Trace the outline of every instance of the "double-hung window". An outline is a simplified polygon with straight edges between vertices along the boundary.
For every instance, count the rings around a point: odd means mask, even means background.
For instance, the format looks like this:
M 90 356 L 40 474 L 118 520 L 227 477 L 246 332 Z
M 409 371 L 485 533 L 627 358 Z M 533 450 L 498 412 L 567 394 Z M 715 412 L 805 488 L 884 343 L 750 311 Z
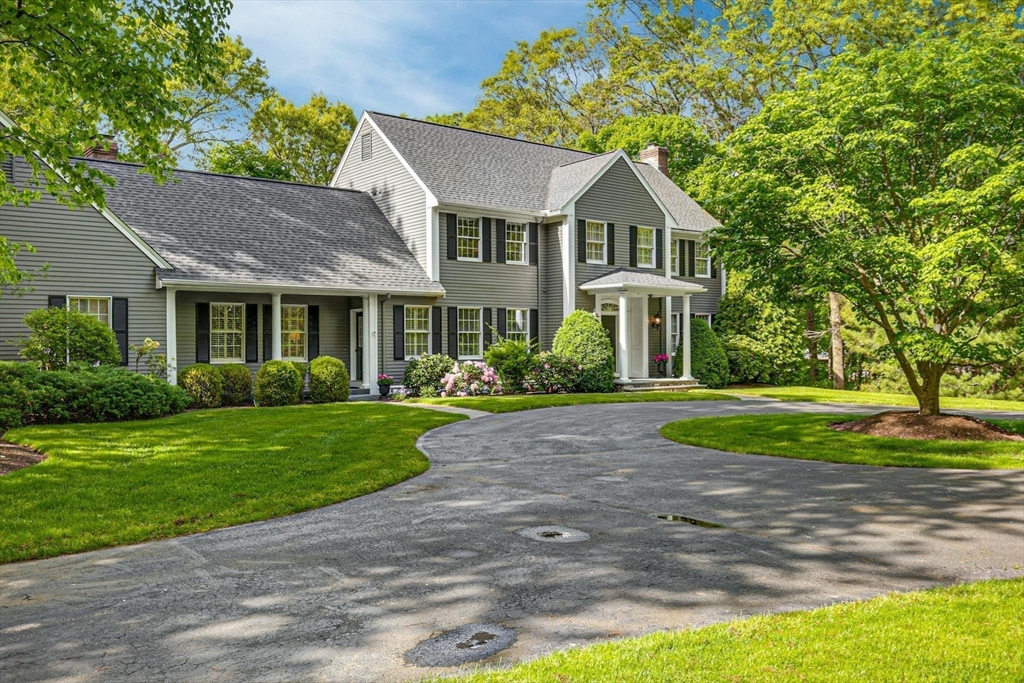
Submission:
M 307 307 L 303 305 L 281 305 L 281 342 L 282 360 L 306 361 L 307 353 Z
M 679 240 L 672 239 L 670 244 L 671 268 L 671 274 L 678 277 L 681 273 L 681 262 L 679 246 Z
M 482 357 L 482 308 L 458 308 L 458 354 L 460 359 L 477 359 Z
M 515 340 L 524 342 L 528 342 L 529 338 L 529 309 L 515 309 L 511 308 L 506 310 L 506 338 L 510 340 Z
M 506 252 L 505 257 L 506 263 L 517 264 L 526 264 L 528 256 L 527 239 L 527 225 L 524 223 L 508 221 L 505 227 L 505 236 Z
M 651 268 L 655 267 L 655 231 L 653 228 L 637 227 L 637 247 L 636 262 L 639 267 L 644 267 Z
M 607 263 L 607 223 L 592 221 L 586 221 L 586 263 L 603 264 Z
M 457 221 L 457 259 L 462 260 L 468 260 L 477 261 L 481 260 L 481 218 L 458 216 Z
M 243 362 L 244 339 L 244 304 L 238 303 L 210 303 L 210 362 L 219 363 Z
M 406 359 L 413 359 L 429 354 L 430 312 L 430 306 L 407 306 L 405 308 L 405 347 L 404 352 Z
M 68 308 L 94 317 L 108 326 L 110 325 L 110 297 L 82 297 L 70 296 L 68 299 Z
M 711 263 L 709 247 L 707 241 L 695 242 L 695 275 L 698 277 L 711 277 Z

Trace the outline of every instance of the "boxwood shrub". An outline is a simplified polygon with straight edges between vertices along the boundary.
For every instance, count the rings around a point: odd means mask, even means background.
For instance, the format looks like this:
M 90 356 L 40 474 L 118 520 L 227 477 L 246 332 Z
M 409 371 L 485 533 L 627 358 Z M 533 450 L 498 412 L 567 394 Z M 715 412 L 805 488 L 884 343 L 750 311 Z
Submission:
M 348 400 L 350 392 L 350 378 L 346 367 L 342 361 L 336 358 L 328 356 L 320 356 L 309 363 L 309 387 L 311 400 L 315 403 L 343 402 Z
M 242 364 L 227 364 L 217 366 L 223 378 L 222 400 L 221 404 L 227 406 L 244 405 L 252 403 L 253 389 L 252 374 L 248 367 Z
M 691 325 L 691 372 L 694 377 L 709 388 L 722 388 L 729 382 L 730 375 L 728 358 L 717 336 L 703 318 L 695 318 L 690 321 Z M 683 347 L 681 343 L 674 354 L 673 369 L 675 376 L 682 377 Z
M 552 344 L 552 352 L 556 355 L 571 359 L 582 366 L 577 392 L 611 392 L 614 387 L 614 355 L 611 343 L 598 317 L 589 311 L 577 310 L 567 316 L 557 331 Z
M 204 363 L 199 363 L 185 367 L 178 372 L 178 386 L 185 390 L 192 400 L 191 407 L 199 409 L 204 408 L 216 408 L 222 404 L 224 388 L 224 376 L 218 368 L 212 365 Z
M 432 354 L 410 361 L 406 367 L 403 377 L 403 386 L 410 395 L 431 396 L 437 396 L 442 390 L 442 378 L 453 370 L 455 362 L 452 358 L 445 354 Z
M 291 405 L 299 403 L 303 386 L 303 377 L 295 365 L 287 361 L 272 360 L 264 363 L 256 374 L 254 389 L 255 405 L 263 407 Z

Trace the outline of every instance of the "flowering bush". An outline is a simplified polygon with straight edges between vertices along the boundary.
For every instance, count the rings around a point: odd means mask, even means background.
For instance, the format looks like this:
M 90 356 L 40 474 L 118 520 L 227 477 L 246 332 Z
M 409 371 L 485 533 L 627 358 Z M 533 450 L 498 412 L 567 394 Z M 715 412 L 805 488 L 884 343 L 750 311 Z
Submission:
M 533 357 L 533 367 L 528 382 L 534 390 L 549 393 L 565 392 L 570 393 L 582 390 L 580 384 L 584 371 L 583 365 L 569 358 L 549 352 L 543 352 Z
M 495 370 L 484 362 L 476 361 L 468 361 L 463 363 L 455 362 L 451 371 L 442 378 L 442 386 L 441 397 L 454 396 L 468 396 L 501 393 L 501 384 Z

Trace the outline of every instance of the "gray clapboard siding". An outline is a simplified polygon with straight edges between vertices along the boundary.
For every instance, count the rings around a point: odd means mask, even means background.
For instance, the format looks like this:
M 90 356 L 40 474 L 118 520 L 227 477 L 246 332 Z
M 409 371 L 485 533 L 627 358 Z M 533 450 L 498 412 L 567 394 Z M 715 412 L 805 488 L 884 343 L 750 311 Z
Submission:
M 541 287 L 541 299 L 539 315 L 540 321 L 540 344 L 542 350 L 550 350 L 554 335 L 561 323 L 562 317 L 562 299 L 563 285 L 562 254 L 559 238 L 561 223 L 552 223 L 539 226 L 539 256 Z
M 403 360 L 394 360 L 394 307 L 406 305 L 425 306 L 437 306 L 437 299 L 432 298 L 394 297 L 383 303 L 379 326 L 382 330 L 380 349 L 383 359 L 379 364 L 381 371 L 395 378 L 396 384 L 400 384 L 408 363 Z M 447 354 L 447 316 L 443 310 L 442 315 L 442 343 L 443 351 Z M 431 354 L 442 352 L 431 347 Z M 433 327 L 431 327 L 431 344 L 433 340 Z M 433 325 L 433 318 L 431 314 L 431 326 Z
M 0 206 L 0 233 L 13 242 L 32 244 L 38 251 L 33 254 L 23 250 L 15 260 L 19 268 L 33 272 L 48 263 L 49 271 L 46 277 L 27 283 L 33 290 L 22 296 L 14 296 L 6 290 L 0 298 L 0 360 L 18 360 L 17 345 L 8 342 L 23 339 L 28 332 L 22 323 L 23 316 L 33 309 L 47 307 L 49 295 L 65 295 L 127 297 L 129 310 L 129 344 L 139 344 L 148 337 L 158 341 L 166 349 L 164 292 L 155 288 L 155 264 L 98 212 L 90 206 L 72 210 L 59 204 L 47 194 L 28 206 Z M 24 181 L 28 172 L 25 163 L 16 159 L 13 164 L 16 181 Z M 129 365 L 134 368 L 134 356 L 129 352 Z
M 373 127 L 364 121 L 356 130 L 351 143 L 352 147 L 339 174 L 335 186 L 368 192 L 405 242 L 423 268 L 427 270 L 427 246 L 428 232 L 426 224 L 426 194 L 411 174 L 386 144 Z M 372 158 L 364 160 L 361 153 L 361 136 L 368 133 L 371 137 L 372 147 Z
M 717 269 L 715 278 L 687 277 L 673 276 L 674 279 L 699 285 L 705 288 L 706 292 L 691 295 L 691 314 L 717 314 L 718 304 L 721 297 L 721 271 Z M 682 272 L 686 272 L 689 256 L 689 250 L 691 246 L 686 240 L 681 240 L 681 247 L 680 252 Z M 682 313 L 682 297 L 675 297 L 673 301 L 673 313 Z

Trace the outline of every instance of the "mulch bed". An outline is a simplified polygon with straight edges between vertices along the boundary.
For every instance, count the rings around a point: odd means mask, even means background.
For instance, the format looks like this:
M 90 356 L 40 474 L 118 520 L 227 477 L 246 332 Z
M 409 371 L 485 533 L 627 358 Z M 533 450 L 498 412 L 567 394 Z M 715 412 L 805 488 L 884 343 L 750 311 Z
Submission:
M 973 417 L 953 415 L 923 416 L 910 411 L 888 411 L 853 421 L 833 423 L 829 426 L 836 431 L 848 431 L 872 436 L 924 440 L 982 441 L 1024 441 L 1024 436 L 1009 431 L 995 425 Z
M 44 454 L 27 447 L 7 442 L 0 439 L 0 476 L 28 466 L 36 464 L 47 458 Z

